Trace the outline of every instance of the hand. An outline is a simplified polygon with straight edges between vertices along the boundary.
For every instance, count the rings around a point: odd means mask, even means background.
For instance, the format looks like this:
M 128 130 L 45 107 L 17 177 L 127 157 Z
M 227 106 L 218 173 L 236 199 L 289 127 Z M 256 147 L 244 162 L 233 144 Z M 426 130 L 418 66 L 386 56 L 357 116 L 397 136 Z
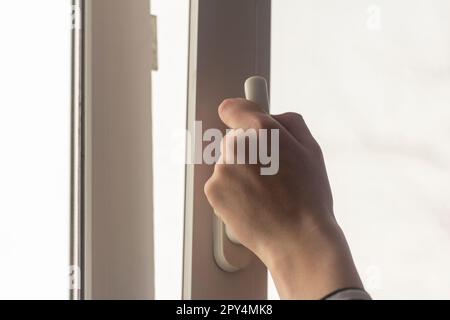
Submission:
M 244 164 L 234 165 L 226 162 L 235 150 L 228 147 L 232 139 L 237 139 L 235 134 L 228 135 L 224 138 L 222 159 L 224 163 L 215 165 L 214 173 L 205 186 L 205 193 L 216 214 L 223 220 L 234 235 L 241 243 L 255 253 L 268 268 L 283 299 L 319 299 L 338 289 L 349 288 L 363 288 L 355 267 L 345 238 L 334 217 L 332 195 L 321 149 L 311 134 L 302 117 L 294 113 L 272 116 L 263 111 L 258 105 L 243 99 L 227 99 L 219 106 L 219 117 L 230 129 L 279 129 L 279 174 L 268 176 L 261 175 L 260 165 Z

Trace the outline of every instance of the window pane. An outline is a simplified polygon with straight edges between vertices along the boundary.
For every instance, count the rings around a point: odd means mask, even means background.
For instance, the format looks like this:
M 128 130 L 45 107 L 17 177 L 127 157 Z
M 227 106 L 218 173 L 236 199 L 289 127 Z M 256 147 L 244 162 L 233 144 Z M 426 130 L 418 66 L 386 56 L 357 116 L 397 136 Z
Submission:
M 347 0 L 343 1 L 286 0 L 273 2 L 272 103 L 273 112 L 295 111 L 303 114 L 324 151 L 335 198 L 335 213 L 348 237 L 357 264 L 368 289 L 375 298 L 450 298 L 449 276 L 450 262 L 450 205 L 448 200 L 450 151 L 447 141 L 449 137 L 450 103 L 450 3 L 445 0 L 422 1 L 418 0 L 376 1 Z
M 0 37 L 2 41 L 0 72 L 1 101 L 0 106 L 0 144 L 1 148 L 0 173 L 0 299 L 67 299 L 69 283 L 69 253 L 70 123 L 70 1 L 48 1 L 16 0 L 7 2 L 4 10 L 0 10 Z
M 154 213 L 155 225 L 155 289 L 156 299 L 181 299 L 182 283 L 183 237 L 185 154 L 186 105 L 187 95 L 187 77 L 189 14 L 189 1 L 181 0 L 152 0 L 152 13 L 158 16 L 158 40 L 159 70 L 153 73 L 153 111 L 154 175 L 155 209 Z

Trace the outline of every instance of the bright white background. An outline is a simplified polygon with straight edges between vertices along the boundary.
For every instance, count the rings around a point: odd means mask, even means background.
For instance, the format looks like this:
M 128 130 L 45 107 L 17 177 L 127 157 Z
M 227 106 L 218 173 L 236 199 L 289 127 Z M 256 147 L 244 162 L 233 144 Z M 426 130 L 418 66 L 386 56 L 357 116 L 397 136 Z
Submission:
M 272 107 L 274 112 L 295 111 L 303 114 L 323 147 L 335 196 L 336 214 L 348 236 L 357 264 L 370 291 L 377 298 L 450 298 L 450 207 L 448 203 L 450 150 L 448 141 L 450 134 L 450 3 L 446 0 L 344 0 L 273 0 L 273 34 Z M 69 217 L 70 56 L 70 0 L 1 0 L 0 27 L 0 299 L 66 299 L 68 295 Z M 188 21 L 188 0 L 153 0 L 152 11 L 159 16 L 159 54 L 160 70 L 154 75 L 155 212 L 156 294 L 159 299 L 181 298 L 181 281 L 184 165 L 173 161 L 174 143 L 176 152 L 183 153 L 182 131 L 185 127 Z M 272 287 L 270 297 L 275 298 L 276 294 Z
M 184 190 L 184 164 L 187 90 L 188 37 L 189 21 L 189 1 L 181 0 L 152 0 L 152 13 L 158 15 L 158 31 L 159 71 L 154 74 L 153 92 L 154 96 L 154 125 L 155 197 L 155 271 L 156 299 L 181 299 L 182 281 Z
M 335 213 L 348 238 L 356 262 L 369 292 L 376 298 L 450 298 L 450 107 L 450 0 L 273 0 L 272 107 L 274 112 L 294 111 L 301 112 L 324 150 L 335 201 Z
M 0 21 L 0 231 L 0 299 L 22 298 L 67 299 L 68 277 L 69 204 L 70 80 L 70 2 L 58 0 L 35 1 L 31 0 L 1 0 Z

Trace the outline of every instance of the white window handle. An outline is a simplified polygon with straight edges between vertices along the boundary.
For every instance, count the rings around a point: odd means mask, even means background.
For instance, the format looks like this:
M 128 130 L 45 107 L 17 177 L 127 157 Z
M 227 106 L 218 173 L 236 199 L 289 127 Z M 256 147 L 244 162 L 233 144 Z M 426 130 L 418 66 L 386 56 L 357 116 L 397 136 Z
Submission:
M 247 267 L 253 258 L 253 253 L 239 243 L 239 242 L 232 233 L 219 218 L 215 218 L 214 229 L 214 254 L 216 262 L 221 269 L 228 272 L 235 272 Z M 248 79 L 245 83 L 245 91 L 246 99 L 257 104 L 268 112 L 270 107 L 269 100 L 268 87 L 266 79 L 258 76 L 255 76 Z

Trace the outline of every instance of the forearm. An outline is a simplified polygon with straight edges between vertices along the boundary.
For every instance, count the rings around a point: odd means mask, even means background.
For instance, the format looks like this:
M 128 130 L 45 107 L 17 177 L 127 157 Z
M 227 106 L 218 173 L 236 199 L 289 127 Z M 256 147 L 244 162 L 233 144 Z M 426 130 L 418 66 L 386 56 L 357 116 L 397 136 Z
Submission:
M 355 288 L 364 289 L 355 266 L 348 246 L 342 231 L 337 224 L 331 223 L 329 225 L 315 228 L 306 235 L 300 232 L 287 243 L 286 239 L 283 248 L 274 248 L 263 258 L 272 276 L 282 299 L 320 299 L 337 290 L 348 288 Z

